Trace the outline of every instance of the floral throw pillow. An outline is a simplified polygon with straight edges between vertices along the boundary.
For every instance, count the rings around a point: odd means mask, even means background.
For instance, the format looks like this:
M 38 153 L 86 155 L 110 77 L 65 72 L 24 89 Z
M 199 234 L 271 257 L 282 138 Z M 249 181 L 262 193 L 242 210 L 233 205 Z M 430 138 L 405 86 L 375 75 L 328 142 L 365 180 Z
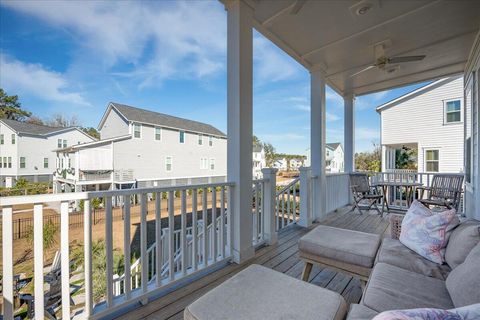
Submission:
M 394 310 L 382 312 L 373 318 L 372 320 L 476 320 L 480 319 L 480 303 L 460 308 L 447 310 L 430 308 L 423 308 L 403 310 Z
M 443 211 L 442 212 L 432 211 L 418 201 L 414 201 L 408 210 L 402 222 L 402 226 L 399 240 L 403 244 L 423 257 L 436 263 L 441 264 L 445 262 L 445 249 L 452 229 L 459 225 L 459 220 L 454 209 Z

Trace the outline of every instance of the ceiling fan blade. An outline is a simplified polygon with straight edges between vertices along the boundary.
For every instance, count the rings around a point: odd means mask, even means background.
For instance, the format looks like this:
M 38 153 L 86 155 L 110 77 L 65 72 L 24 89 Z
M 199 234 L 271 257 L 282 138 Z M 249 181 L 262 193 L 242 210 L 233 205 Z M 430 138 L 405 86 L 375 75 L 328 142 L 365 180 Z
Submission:
M 416 61 L 420 61 L 422 60 L 427 56 L 423 55 L 419 55 L 417 56 L 408 56 L 396 57 L 388 58 L 387 62 L 391 64 L 398 63 L 411 62 Z
M 350 77 L 354 77 L 361 73 L 362 73 L 373 68 L 378 67 L 375 65 L 371 65 L 351 75 L 350 76 Z
M 297 0 L 293 6 L 292 7 L 290 11 L 291 16 L 292 15 L 295 15 L 301 10 L 304 5 L 306 1 L 307 0 Z

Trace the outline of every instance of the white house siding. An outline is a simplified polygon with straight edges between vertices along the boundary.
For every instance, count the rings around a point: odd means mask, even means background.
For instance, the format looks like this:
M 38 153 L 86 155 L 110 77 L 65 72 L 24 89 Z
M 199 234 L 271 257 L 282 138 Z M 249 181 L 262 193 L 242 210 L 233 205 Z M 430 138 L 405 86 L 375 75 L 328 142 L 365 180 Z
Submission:
M 0 186 L 3 187 L 6 185 L 7 179 L 12 180 L 17 174 L 17 164 L 18 142 L 12 145 L 11 140 L 11 135 L 15 134 L 17 141 L 18 139 L 14 131 L 13 131 L 8 127 L 0 123 L 0 135 L 4 135 L 4 143 L 0 145 L 0 161 L 2 161 L 2 166 L 0 169 Z M 12 161 L 12 167 L 8 169 L 8 164 L 5 169 L 3 162 L 4 157 L 8 161 L 8 157 L 11 157 Z
M 12 157 L 12 168 L 0 168 L 1 175 L 0 183 L 1 187 L 5 185 L 6 177 L 12 177 L 16 178 L 21 177 L 25 178 L 30 181 L 46 182 L 52 180 L 52 175 L 56 168 L 56 153 L 52 151 L 58 148 L 58 139 L 66 140 L 68 145 L 89 142 L 94 140 L 76 129 L 50 134 L 43 136 L 38 136 L 23 134 L 16 135 L 16 141 L 15 145 L 11 145 L 11 134 L 14 133 L 11 129 L 3 125 L 0 125 L 0 131 L 5 137 L 4 145 L 0 145 L 1 151 L 1 157 Z M 20 168 L 20 158 L 25 156 L 25 168 Z M 48 168 L 44 168 L 44 158 L 48 158 Z
M 398 104 L 381 111 L 381 145 L 395 145 L 400 147 L 404 144 L 418 144 L 418 172 L 425 172 L 424 153 L 426 149 L 439 149 L 439 172 L 463 172 L 463 157 L 464 126 L 463 121 L 452 124 L 444 124 L 444 101 L 457 98 L 462 101 L 462 112 L 464 112 L 463 99 L 463 79 L 460 75 L 448 82 Z
M 226 176 L 227 168 L 227 140 L 224 138 L 213 137 L 213 146 L 209 146 L 208 135 L 203 135 L 203 145 L 198 145 L 198 134 L 185 132 L 185 143 L 179 143 L 179 131 L 162 128 L 162 137 L 161 141 L 155 140 L 154 132 L 154 127 L 143 124 L 141 130 L 141 138 L 134 138 L 114 143 L 114 166 L 115 170 L 133 170 L 134 178 L 140 181 L 145 180 L 151 181 L 169 179 L 177 179 L 189 177 Z M 172 157 L 172 169 L 170 172 L 166 170 L 166 157 Z M 206 169 L 201 169 L 201 158 L 208 158 L 208 165 Z M 215 169 L 211 171 L 210 167 L 211 159 L 214 159 L 215 165 Z
M 106 139 L 114 137 L 122 136 L 128 134 L 129 134 L 129 126 L 127 122 L 113 107 L 107 116 L 106 114 L 106 118 L 101 128 L 99 128 L 101 139 Z

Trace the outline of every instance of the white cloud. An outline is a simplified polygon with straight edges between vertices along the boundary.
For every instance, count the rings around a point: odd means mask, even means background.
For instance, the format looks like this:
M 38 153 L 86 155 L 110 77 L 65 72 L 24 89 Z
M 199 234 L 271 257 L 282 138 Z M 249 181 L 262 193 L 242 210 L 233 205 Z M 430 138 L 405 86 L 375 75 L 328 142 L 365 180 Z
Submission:
M 46 101 L 61 102 L 86 106 L 90 105 L 84 98 L 81 93 L 77 92 L 71 90 L 71 85 L 61 73 L 56 72 L 45 69 L 41 64 L 28 64 L 1 54 L 0 57 L 0 67 L 1 71 L 0 82 L 0 86 L 11 92 L 17 92 L 23 95 L 31 95 Z
M 276 142 L 295 141 L 304 140 L 308 138 L 306 135 L 304 135 L 296 133 L 280 133 L 278 134 L 264 134 L 260 135 L 261 139 L 266 141 L 269 142 Z
M 380 133 L 378 129 L 375 129 L 367 127 L 360 127 L 355 129 L 355 135 L 356 139 L 361 140 L 366 140 L 371 141 L 378 140 L 380 136 Z
M 372 94 L 372 98 L 377 101 L 382 99 L 388 95 L 389 93 L 388 89 L 387 91 L 383 91 Z
M 66 29 L 71 32 L 80 50 L 75 52 L 76 59 L 97 61 L 99 67 L 108 69 L 115 75 L 121 75 L 135 79 L 143 86 L 160 84 L 163 80 L 173 78 L 201 78 L 213 75 L 224 69 L 226 48 L 226 17 L 221 4 L 211 1 L 179 2 L 98 1 L 9 1 L 2 4 L 19 11 L 41 19 L 55 26 Z M 132 69 L 114 73 L 115 65 L 124 62 Z

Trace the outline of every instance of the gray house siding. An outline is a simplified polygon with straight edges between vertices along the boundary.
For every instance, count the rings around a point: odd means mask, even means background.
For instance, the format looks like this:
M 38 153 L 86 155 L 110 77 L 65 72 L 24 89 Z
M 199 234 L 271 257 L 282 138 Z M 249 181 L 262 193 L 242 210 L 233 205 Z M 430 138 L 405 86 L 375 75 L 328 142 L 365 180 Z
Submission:
M 125 120 L 116 110 L 112 108 L 108 113 L 104 122 L 101 128 L 99 128 L 101 139 L 106 139 L 114 137 L 121 136 L 125 135 L 129 133 L 129 126 L 128 121 Z

